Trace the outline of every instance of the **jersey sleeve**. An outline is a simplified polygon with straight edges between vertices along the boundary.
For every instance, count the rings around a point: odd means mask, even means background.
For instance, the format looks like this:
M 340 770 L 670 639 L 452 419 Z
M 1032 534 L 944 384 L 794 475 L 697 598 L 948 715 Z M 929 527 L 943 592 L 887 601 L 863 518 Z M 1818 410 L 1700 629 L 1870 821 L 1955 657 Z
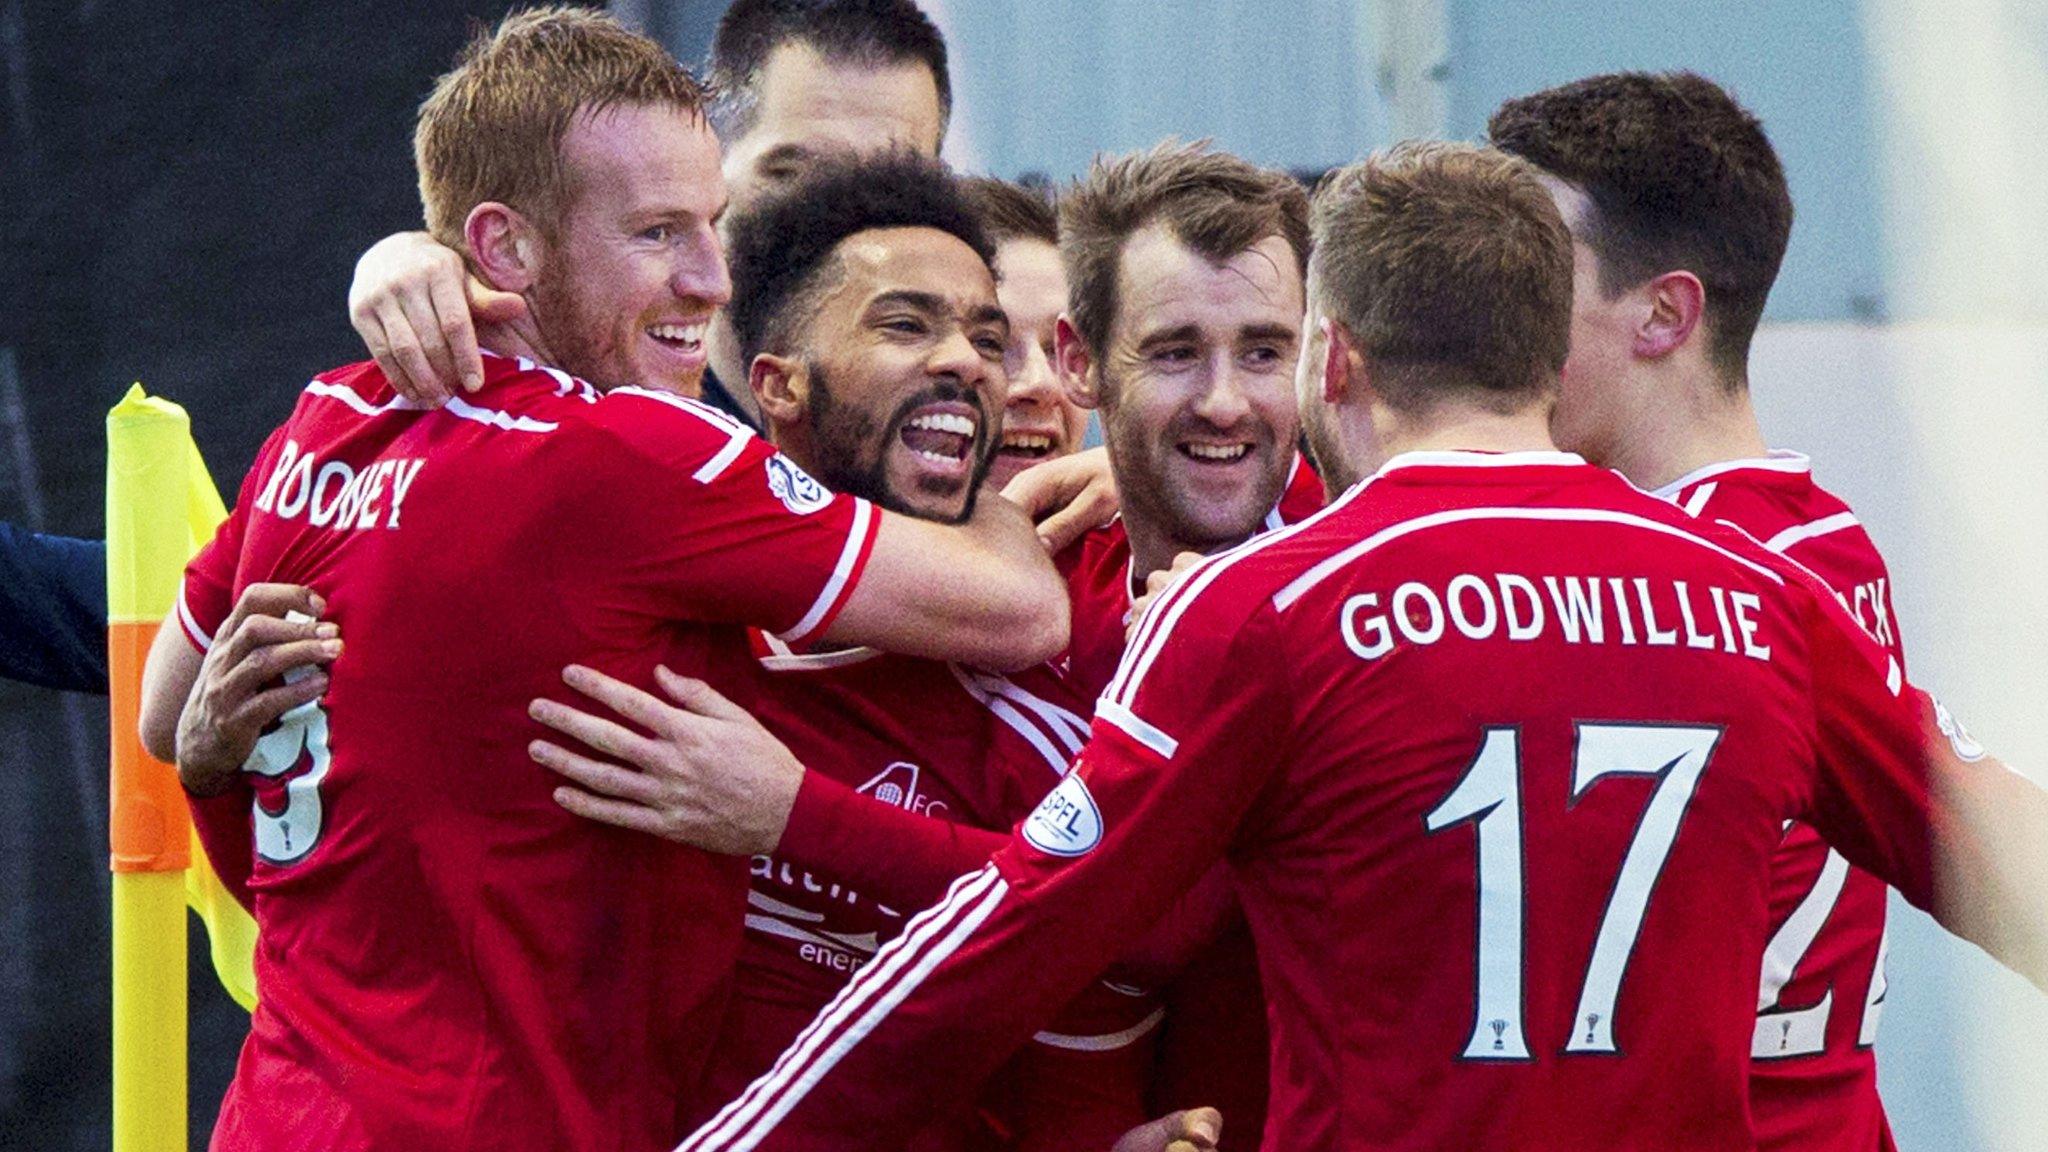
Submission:
M 806 772 L 776 853 L 799 867 L 835 876 L 844 883 L 894 908 L 921 909 L 940 901 L 951 882 L 986 865 L 993 854 L 1009 841 L 1006 834 L 930 817 L 881 802 L 821 773 Z
M 1899 662 L 1863 630 L 1829 594 L 1815 594 L 1809 622 L 1817 780 L 1811 821 L 1825 839 L 1853 863 L 1883 878 L 1917 907 L 1928 908 L 1934 891 L 1931 825 L 1934 814 L 1933 775 L 1952 769 L 1953 754 L 1937 736 L 1933 701 L 1923 692 L 1906 684 Z
M 214 535 L 187 563 L 174 609 L 179 628 L 198 651 L 207 652 L 235 604 L 235 581 L 247 527 L 247 520 L 258 501 L 259 490 L 275 470 L 278 455 L 289 439 L 289 423 L 274 430 L 264 443 L 241 485 L 233 507 Z
M 963 1099 L 1221 858 L 1283 753 L 1290 725 L 1286 669 L 1269 604 L 1255 612 L 1205 611 L 1191 576 L 1176 593 L 1191 605 L 1128 656 L 1120 692 L 1106 697 L 1079 765 L 1015 831 L 987 868 L 955 882 L 945 901 L 917 917 L 826 1008 L 771 1071 L 684 1144 L 684 1150 L 895 1148 L 928 1116 Z
M 587 518 L 582 538 L 646 599 L 649 609 L 671 618 L 761 627 L 796 645 L 823 632 L 848 601 L 874 545 L 881 514 L 864 499 L 833 494 L 740 423 L 695 401 L 630 387 L 613 391 L 600 402 L 597 436 L 579 438 L 585 455 L 575 463 L 590 496 L 573 513 Z

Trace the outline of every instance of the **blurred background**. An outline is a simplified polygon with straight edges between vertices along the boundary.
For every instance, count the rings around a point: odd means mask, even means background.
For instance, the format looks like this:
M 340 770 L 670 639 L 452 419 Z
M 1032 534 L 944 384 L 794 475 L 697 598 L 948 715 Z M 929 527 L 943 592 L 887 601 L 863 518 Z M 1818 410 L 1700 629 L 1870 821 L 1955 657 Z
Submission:
M 1787 165 L 1799 218 L 1752 362 L 1752 383 L 1773 443 L 1813 454 L 1819 479 L 1851 502 L 1890 561 L 1910 667 L 1990 747 L 2037 774 L 2048 764 L 2048 121 L 2048 4 L 2037 0 L 1683 0 L 1659 5 L 1593 0 L 923 0 L 949 39 L 957 104 L 947 155 L 959 168 L 1005 175 L 1073 176 L 1092 154 L 1205 135 L 1257 161 L 1313 174 L 1406 135 L 1475 138 L 1500 100 L 1597 71 L 1690 68 L 1723 83 L 1762 117 Z M 411 113 L 477 20 L 493 21 L 511 5 L 360 0 L 348 5 L 212 0 L 0 0 L 0 520 L 92 538 L 103 526 L 104 414 L 132 380 L 185 404 L 218 483 L 229 492 L 311 372 L 362 357 L 343 312 L 353 258 L 380 235 L 420 225 L 410 157 Z M 0 1148 L 101 1150 L 109 1145 L 105 701 L 0 683 Z M 1903 1149 L 2036 1152 L 2048 1145 L 2048 999 L 1903 906 L 1895 917 L 1879 1063 L 1896 1134 Z M 214 983 L 194 932 L 191 1143 L 202 1148 L 247 1020 Z M 611 9 L 699 61 L 723 6 L 715 0 L 629 0 Z

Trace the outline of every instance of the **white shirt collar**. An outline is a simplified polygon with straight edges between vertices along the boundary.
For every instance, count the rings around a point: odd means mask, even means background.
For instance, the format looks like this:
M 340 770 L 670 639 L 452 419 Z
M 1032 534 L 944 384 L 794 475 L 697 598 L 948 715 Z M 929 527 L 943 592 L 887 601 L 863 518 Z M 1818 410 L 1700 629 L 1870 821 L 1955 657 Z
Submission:
M 1791 474 L 1807 473 L 1811 471 L 1810 458 L 1801 453 L 1784 450 L 1771 450 L 1766 457 L 1738 459 L 1718 462 L 1701 467 L 1655 490 L 1652 494 L 1669 500 L 1674 499 L 1683 490 L 1713 477 L 1736 471 L 1756 469 Z

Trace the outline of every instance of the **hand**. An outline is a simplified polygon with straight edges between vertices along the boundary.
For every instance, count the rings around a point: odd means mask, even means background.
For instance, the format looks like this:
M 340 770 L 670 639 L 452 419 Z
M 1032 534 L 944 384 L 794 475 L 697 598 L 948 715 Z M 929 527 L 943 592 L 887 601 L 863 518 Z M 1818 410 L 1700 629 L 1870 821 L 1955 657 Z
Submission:
M 1215 1108 L 1204 1107 L 1175 1112 L 1132 1130 L 1118 1140 L 1111 1152 L 1215 1152 L 1221 1135 L 1222 1117 Z
M 527 306 L 520 295 L 492 290 L 469 275 L 461 256 L 424 232 L 399 233 L 379 241 L 359 258 L 349 293 L 350 320 L 394 389 L 406 400 L 435 407 L 456 394 L 456 382 L 472 393 L 483 385 L 483 370 L 476 337 L 476 322 L 501 323 L 524 316 Z
M 1170 567 L 1163 571 L 1155 571 L 1147 576 L 1145 592 L 1134 600 L 1125 621 L 1127 644 L 1135 642 L 1137 632 L 1145 614 L 1158 597 L 1182 575 L 1207 557 L 1197 553 L 1183 552 L 1176 555 Z
M 316 620 L 326 602 L 308 587 L 283 584 L 254 584 L 245 590 L 205 657 L 179 720 L 176 741 L 178 771 L 187 792 L 202 797 L 221 794 L 234 782 L 262 733 L 284 713 L 318 698 L 329 682 L 324 668 L 342 653 L 337 626 Z
M 529 744 L 530 757 L 574 782 L 554 790 L 555 802 L 579 816 L 725 854 L 756 855 L 771 853 L 781 838 L 805 771 L 792 753 L 749 714 L 701 681 L 681 677 L 664 667 L 656 670 L 657 683 L 675 706 L 602 673 L 572 665 L 563 671 L 564 682 L 654 736 L 646 737 L 610 720 L 546 699 L 533 700 L 529 710 L 534 719 L 627 766 L 593 759 L 541 739 Z
M 1108 523 L 1121 508 L 1106 449 L 1098 447 L 1034 465 L 1019 474 L 1003 490 L 1002 495 L 1022 507 L 1037 527 L 1038 536 L 1050 553 L 1057 554 L 1089 531 Z

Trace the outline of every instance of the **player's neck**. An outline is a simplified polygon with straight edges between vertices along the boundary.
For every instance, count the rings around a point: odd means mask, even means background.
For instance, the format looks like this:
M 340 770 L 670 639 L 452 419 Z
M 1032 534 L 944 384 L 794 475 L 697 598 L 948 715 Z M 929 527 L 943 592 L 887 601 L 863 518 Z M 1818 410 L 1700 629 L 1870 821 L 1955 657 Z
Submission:
M 724 386 L 727 392 L 758 426 L 763 418 L 757 400 L 749 386 L 748 365 L 742 362 L 737 335 L 726 312 L 721 311 L 715 317 L 706 339 L 706 354 L 710 370 Z
M 1558 450 L 1549 430 L 1549 403 L 1531 405 L 1517 412 L 1504 414 L 1477 407 L 1443 405 L 1422 416 L 1382 417 L 1378 425 L 1377 456 L 1373 471 L 1392 458 L 1409 452 L 1456 451 L 1497 453 Z
M 1714 377 L 1677 390 L 1677 403 L 1667 403 L 1656 416 L 1634 421 L 1632 434 L 1622 437 L 1607 464 L 1644 489 L 1654 491 L 1701 468 L 1730 461 L 1765 457 L 1769 452 L 1745 381 L 1731 387 Z
M 513 359 L 522 357 L 547 367 L 559 367 L 538 331 L 528 317 L 516 321 L 501 323 L 479 323 L 476 332 L 479 349 Z

